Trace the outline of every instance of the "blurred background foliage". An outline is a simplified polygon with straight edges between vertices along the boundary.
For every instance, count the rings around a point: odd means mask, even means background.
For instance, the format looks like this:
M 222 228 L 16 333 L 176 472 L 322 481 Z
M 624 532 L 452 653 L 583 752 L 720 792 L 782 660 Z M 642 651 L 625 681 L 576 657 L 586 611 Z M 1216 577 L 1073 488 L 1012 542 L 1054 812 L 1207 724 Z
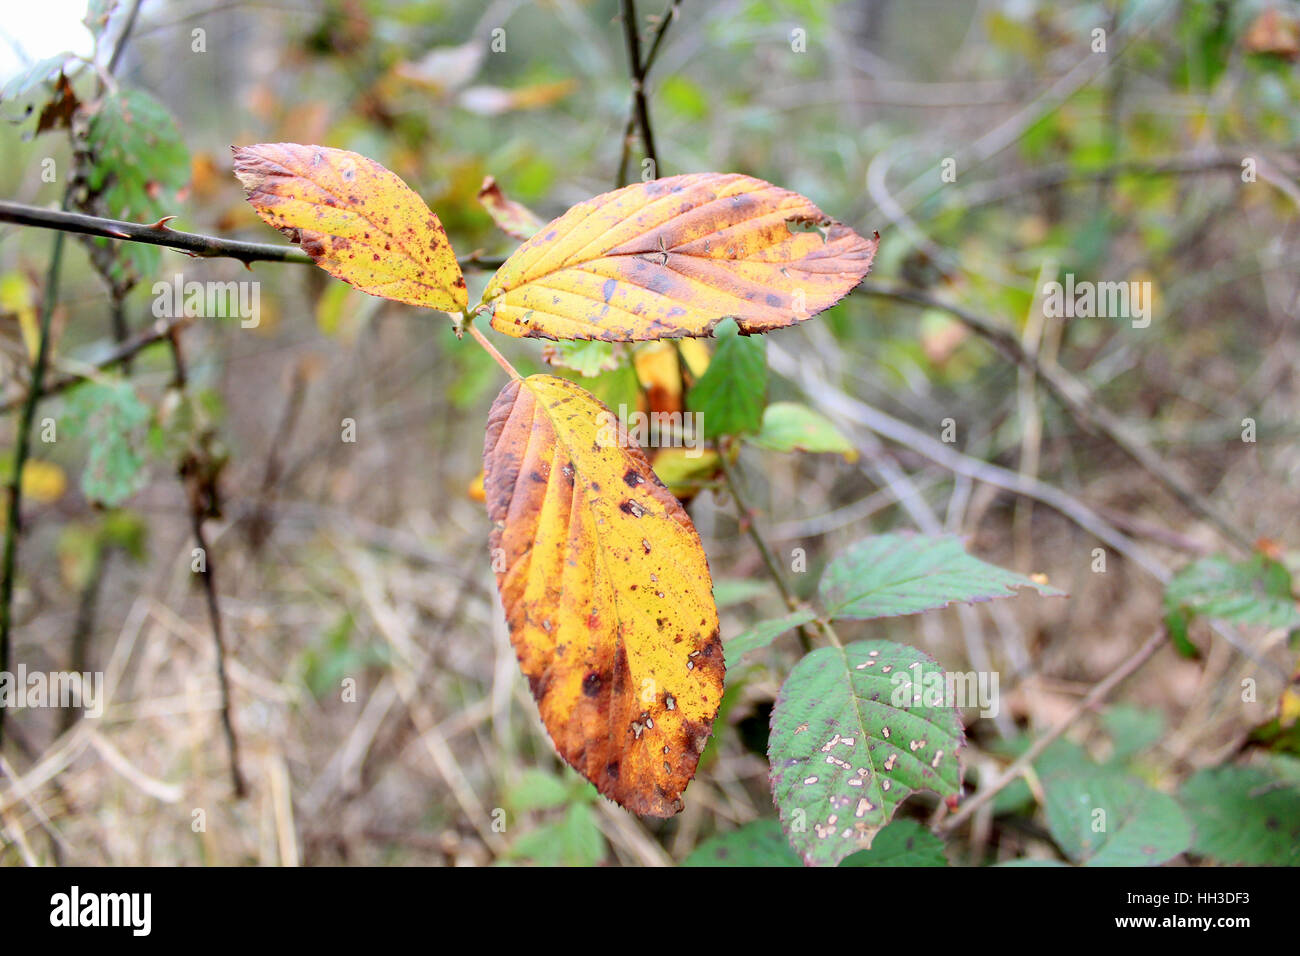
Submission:
M 651 863 L 683 859 L 715 833 L 771 814 L 763 755 L 770 704 L 795 648 L 784 643 L 731 669 L 722 719 L 680 818 L 637 822 L 608 806 L 558 764 L 515 669 L 485 554 L 486 521 L 473 495 L 486 409 L 502 380 L 488 356 L 454 336 L 447 318 L 368 297 L 301 265 L 187 259 L 169 249 L 70 242 L 54 316 L 54 376 L 77 375 L 154 322 L 155 280 L 257 280 L 261 323 L 204 317 L 185 329 L 185 391 L 164 341 L 41 404 L 60 432 L 28 464 L 15 657 L 33 669 L 85 664 L 118 680 L 107 718 L 92 735 L 37 713 L 13 721 L 7 759 L 23 769 L 56 752 L 67 768 L 36 791 L 44 818 L 23 809 L 35 856 L 80 863 L 271 862 Z M 1297 363 L 1300 3 L 1265 0 L 726 0 L 686 3 L 665 33 L 648 85 L 661 174 L 737 170 L 796 190 L 882 245 L 868 284 L 922 296 L 921 303 L 859 292 L 810 323 L 770 336 L 769 401 L 808 401 L 806 374 L 935 438 L 952 417 L 961 454 L 1043 480 L 1082 500 L 1171 569 L 1232 544 L 1097 431 L 1087 429 L 935 299 L 999 321 L 1042 361 L 1064 367 L 1279 566 L 1295 570 L 1300 527 Z M 96 69 L 72 61 L 65 95 L 55 67 L 1 106 L 0 192 L 25 204 L 58 204 L 74 171 L 88 179 L 98 214 L 260 242 L 280 241 L 250 210 L 230 170 L 229 145 L 285 140 L 354 149 L 391 167 L 435 208 L 459 253 L 499 259 L 514 248 L 476 199 L 486 175 L 545 219 L 618 184 L 631 91 L 616 1 L 415 2 L 144 2 L 107 94 Z M 976 776 L 1056 719 L 1164 619 L 1163 583 L 1114 552 L 1098 574 L 1094 538 L 1054 511 L 938 466 L 901 443 L 886 445 L 841 420 L 864 454 L 792 456 L 748 447 L 740 458 L 757 519 L 783 557 L 803 548 L 810 574 L 791 576 L 806 595 L 829 554 L 862 535 L 919 522 L 897 499 L 914 489 L 931 518 L 1001 565 L 1046 574 L 1072 598 L 948 612 L 862 628 L 925 648 L 951 669 L 999 669 L 1005 705 L 998 721 L 966 716 Z M 1130 700 L 1077 729 L 1080 759 L 1119 760 L 1162 791 L 1237 752 L 1252 729 L 1276 717 L 1295 660 L 1283 627 L 1251 620 L 1233 645 L 1200 623 L 1126 691 Z M 7 225 L 0 232 L 0 334 L 6 447 L 26 383 L 51 234 Z M 713 565 L 726 637 L 781 608 L 726 494 L 708 486 L 691 503 Z M 191 491 L 204 488 L 249 799 L 230 800 L 203 592 L 192 581 Z M 1114 319 L 1044 320 L 1035 291 L 1069 272 L 1081 280 L 1150 282 L 1156 300 L 1149 328 Z M 1000 824 L 948 849 L 954 862 L 1056 856 L 1039 796 L 1026 789 L 999 802 Z M 25 101 L 98 103 L 87 130 L 23 108 Z M 500 345 L 522 372 L 546 367 L 536 342 Z M 635 393 L 626 366 L 599 379 L 606 398 Z M 123 26 L 119 9 L 102 25 L 101 68 Z M 648 43 L 664 10 L 643 1 L 640 27 Z M 1256 700 L 1239 700 L 1243 677 L 1259 682 Z M 468 271 L 472 302 L 490 273 Z M 642 151 L 634 140 L 629 171 L 640 178 Z M 1256 422 L 1257 442 L 1242 441 L 1243 418 Z M 355 421 L 356 442 L 339 440 L 343 420 Z M 1 859 L 21 858 L 7 831 Z

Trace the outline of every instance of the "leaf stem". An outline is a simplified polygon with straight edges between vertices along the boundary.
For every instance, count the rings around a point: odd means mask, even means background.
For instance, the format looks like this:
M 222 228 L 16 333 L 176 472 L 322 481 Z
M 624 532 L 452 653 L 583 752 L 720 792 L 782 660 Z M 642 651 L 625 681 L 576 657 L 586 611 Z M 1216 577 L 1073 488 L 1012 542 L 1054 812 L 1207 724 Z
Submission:
M 523 379 L 506 358 L 499 352 L 473 323 L 474 314 L 473 313 L 466 319 L 465 326 L 475 340 L 515 382 Z

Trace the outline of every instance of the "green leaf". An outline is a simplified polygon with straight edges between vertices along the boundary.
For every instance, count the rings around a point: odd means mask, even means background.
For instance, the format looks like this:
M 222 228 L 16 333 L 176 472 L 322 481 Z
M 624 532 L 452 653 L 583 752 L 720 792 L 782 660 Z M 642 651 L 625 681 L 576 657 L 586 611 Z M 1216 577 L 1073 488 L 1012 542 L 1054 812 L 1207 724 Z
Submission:
M 768 583 L 747 578 L 740 579 L 715 579 L 713 583 L 714 599 L 716 606 L 720 608 L 749 602 L 754 599 L 768 594 L 772 586 Z
M 520 836 L 507 852 L 511 859 L 524 859 L 543 866 L 563 866 L 588 867 L 597 865 L 605 856 L 605 840 L 596 821 L 593 807 L 585 802 L 570 805 L 560 820 L 543 825 Z
M 764 339 L 763 335 L 741 336 L 734 320 L 726 319 L 715 328 L 718 344 L 705 373 L 687 394 L 688 410 L 701 413 L 701 421 L 705 437 L 711 440 L 727 435 L 737 435 L 757 432 L 761 429 L 768 376 Z
M 768 646 L 778 637 L 790 630 L 816 619 L 816 613 L 810 609 L 802 608 L 780 618 L 760 622 L 725 643 L 725 655 L 728 660 L 734 662 L 745 654 Z
M 685 867 L 801 867 L 800 860 L 791 849 L 782 831 L 780 822 L 774 819 L 764 819 L 751 822 L 737 829 L 714 837 L 702 843 L 679 864 Z
M 39 61 L 11 78 L 0 90 L 0 103 L 8 104 L 20 99 L 30 93 L 38 86 L 56 77 L 66 64 L 74 55 L 70 52 L 66 51 Z
M 943 867 L 948 865 L 942 841 L 930 831 L 914 820 L 895 820 L 878 833 L 869 850 L 853 854 L 840 863 L 842 867 Z
M 1093 767 L 1054 774 L 1044 780 L 1047 821 L 1053 837 L 1066 855 L 1076 862 L 1094 866 L 1132 866 L 1155 865 L 1166 861 L 1187 849 L 1193 835 L 1186 816 L 1172 797 L 1149 788 L 1133 778 L 1113 770 Z
M 801 861 L 791 848 L 777 819 L 762 819 L 702 842 L 680 865 L 686 867 L 801 867 Z M 896 820 L 877 833 L 871 849 L 855 853 L 842 860 L 841 867 L 931 867 L 948 865 L 941 840 L 914 820 Z
M 105 214 L 112 218 L 148 223 L 156 221 L 173 208 L 177 192 L 189 182 L 191 157 L 168 110 L 150 95 L 140 90 L 120 90 L 108 95 L 90 123 L 87 144 L 94 161 L 88 178 L 91 191 L 100 195 Z M 154 273 L 158 263 L 158 248 L 138 243 L 125 243 L 119 251 L 128 274 L 141 278 Z
M 1165 720 L 1162 712 L 1153 708 L 1141 708 L 1126 704 L 1116 704 L 1106 710 L 1101 716 L 1101 722 L 1112 740 L 1114 761 L 1122 762 L 1146 749 L 1160 739 L 1165 729 Z
M 537 769 L 528 769 L 507 790 L 505 799 L 508 807 L 518 813 L 540 810 L 552 809 L 563 805 L 569 798 L 569 788 L 564 780 L 552 774 Z
M 955 708 L 914 703 L 910 680 L 943 671 L 928 655 L 909 647 L 884 641 L 868 641 L 814 650 L 799 661 L 781 689 L 772 714 L 769 747 L 772 789 L 786 835 L 808 865 L 833 865 L 853 852 L 870 848 L 873 836 L 889 822 L 897 806 L 910 794 L 923 788 L 947 797 L 959 794 L 961 770 L 955 754 L 964 743 L 964 734 Z
M 797 451 L 837 453 L 854 458 L 857 453 L 851 441 L 842 434 L 830 420 L 820 413 L 801 404 L 788 402 L 776 402 L 767 406 L 763 413 L 761 430 L 752 440 L 754 444 L 772 451 L 785 452 Z
M 1300 865 L 1300 790 L 1295 781 L 1282 778 L 1262 768 L 1225 766 L 1198 771 L 1184 783 L 1178 799 L 1186 809 L 1195 829 L 1194 852 L 1221 863 L 1261 865 Z
M 589 341 L 560 341 L 548 347 L 550 356 L 548 360 L 552 366 L 577 371 L 583 378 L 593 378 L 601 373 L 615 370 L 620 364 L 619 354 L 615 351 L 615 343 L 591 340 Z
M 118 5 L 118 0 L 89 0 L 86 14 L 82 21 L 97 41 L 101 38 L 111 17 Z
M 147 480 L 144 452 L 150 411 L 138 398 L 130 383 L 120 379 L 85 383 L 68 394 L 68 415 L 69 432 L 84 437 L 89 443 L 88 463 L 81 477 L 81 488 L 86 497 L 112 507 L 121 503 L 143 487 Z
M 1029 587 L 1046 596 L 1064 596 L 1064 592 L 966 555 L 960 539 L 954 536 L 926 536 L 903 534 L 889 534 L 864 539 L 831 561 L 821 579 L 820 592 L 830 617 L 861 620 L 911 614 L 956 603 L 971 603 L 1012 596 L 1016 588 Z
M 1293 595 L 1290 575 L 1284 566 L 1262 555 L 1257 554 L 1241 562 L 1233 562 L 1221 556 L 1213 556 L 1196 561 L 1179 571 L 1168 583 L 1165 594 L 1167 618 L 1185 609 L 1199 616 L 1242 624 L 1292 628 L 1300 627 L 1300 610 Z

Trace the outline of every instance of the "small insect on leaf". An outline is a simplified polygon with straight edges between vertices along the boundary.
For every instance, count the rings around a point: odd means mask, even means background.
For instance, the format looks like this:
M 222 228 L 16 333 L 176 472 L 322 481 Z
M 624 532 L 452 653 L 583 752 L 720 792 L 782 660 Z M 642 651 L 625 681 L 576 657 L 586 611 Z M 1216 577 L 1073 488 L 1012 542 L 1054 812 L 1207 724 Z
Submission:
M 464 311 L 468 304 L 466 284 L 446 234 L 436 214 L 399 177 L 376 162 L 353 152 L 319 146 L 279 143 L 234 148 L 234 171 L 246 190 L 250 204 L 264 220 L 301 245 L 321 268 L 366 293 L 409 304 L 447 311 Z
M 711 730 L 723 692 L 724 662 L 708 564 L 698 535 L 682 506 L 659 482 L 642 452 L 622 436 L 615 416 L 576 383 L 550 376 L 536 375 L 506 384 L 491 409 L 484 448 L 485 488 L 499 588 L 516 653 L 558 753 L 608 797 L 640 815 L 668 816 L 681 809 L 681 794 L 693 776 Z
M 710 335 L 720 319 L 731 316 L 744 334 L 769 331 L 803 321 L 835 304 L 861 281 L 869 269 L 878 243 L 831 219 L 804 196 L 740 174 L 702 173 L 677 176 L 636 184 L 583 201 L 546 226 L 511 256 L 488 284 L 483 301 L 494 304 L 492 327 L 511 336 L 622 341 Z

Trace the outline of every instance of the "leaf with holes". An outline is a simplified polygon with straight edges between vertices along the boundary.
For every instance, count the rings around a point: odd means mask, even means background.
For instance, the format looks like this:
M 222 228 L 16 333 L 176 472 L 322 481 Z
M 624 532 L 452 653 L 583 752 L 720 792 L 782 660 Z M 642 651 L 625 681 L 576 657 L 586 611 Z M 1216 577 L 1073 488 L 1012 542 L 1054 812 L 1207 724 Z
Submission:
M 623 341 L 709 335 L 722 317 L 734 317 L 743 333 L 764 332 L 803 321 L 832 306 L 857 285 L 868 271 L 878 243 L 829 218 L 805 197 L 750 177 L 737 174 L 701 173 L 657 179 L 606 193 L 574 206 L 522 245 L 490 280 L 482 299 L 493 306 L 492 327 L 512 336 Z
M 722 698 L 724 663 L 708 565 L 698 534 L 681 505 L 656 478 L 644 455 L 620 430 L 616 417 L 576 383 L 550 376 L 537 375 L 505 385 L 491 409 L 484 449 L 485 489 L 497 581 L 516 653 L 557 751 L 604 794 L 638 815 L 669 816 L 681 808 L 680 796 L 694 774 Z
M 323 270 L 364 292 L 409 304 L 447 311 L 464 311 L 468 305 L 465 281 L 446 234 L 436 214 L 400 178 L 375 161 L 348 151 L 319 146 L 279 143 L 234 148 L 234 170 L 247 192 L 249 201 L 261 218 L 301 245 Z
M 973 558 L 965 552 L 960 539 L 954 536 L 928 536 L 904 534 L 887 534 L 863 539 L 831 561 L 820 580 L 820 592 L 829 616 L 839 619 L 865 619 L 912 614 L 957 603 L 971 603 L 1012 596 L 1017 588 L 1030 587 L 1047 596 L 1061 596 L 1065 593 L 1042 583 Z
M 1091 766 L 1053 774 L 1043 781 L 1046 815 L 1052 835 L 1065 854 L 1078 863 L 1093 866 L 1139 866 L 1158 865 L 1185 851 L 1191 842 L 1192 832 L 1186 816 L 1172 797 L 1149 788 L 1136 779 L 1111 769 Z
M 914 791 L 929 790 L 951 798 L 960 793 L 961 769 L 955 753 L 964 745 L 964 734 L 955 708 L 929 705 L 914 691 L 944 672 L 929 656 L 913 648 L 885 641 L 868 641 L 814 650 L 799 661 L 782 687 L 772 713 L 769 751 L 772 790 L 787 837 L 808 865 L 834 865 L 851 853 L 870 848 L 874 835 L 888 823 L 898 805 Z

